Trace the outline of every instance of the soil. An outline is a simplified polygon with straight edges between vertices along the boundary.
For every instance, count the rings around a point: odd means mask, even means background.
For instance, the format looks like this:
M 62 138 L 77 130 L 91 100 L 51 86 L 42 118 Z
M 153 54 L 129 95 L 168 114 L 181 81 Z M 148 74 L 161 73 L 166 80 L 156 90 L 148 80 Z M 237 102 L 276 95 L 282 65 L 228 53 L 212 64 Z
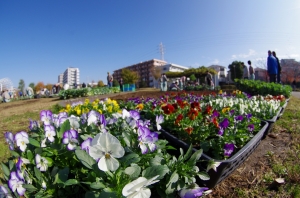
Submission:
M 268 185 L 263 180 L 263 176 L 270 168 L 270 163 L 266 156 L 272 152 L 274 157 L 278 159 L 284 159 L 286 150 L 288 149 L 291 138 L 291 134 L 286 133 L 284 129 L 273 129 L 265 139 L 263 139 L 255 151 L 228 177 L 216 186 L 208 197 L 237 197 L 236 190 L 241 188 L 244 191 L 256 189 L 260 186 Z M 65 105 L 72 102 L 80 100 L 84 101 L 87 98 L 81 98 L 66 100 L 60 100 L 56 98 L 40 98 L 36 99 L 23 100 L 7 103 L 1 103 L 0 106 L 1 119 L 7 116 L 21 114 L 25 112 L 32 111 L 39 113 L 41 110 L 46 109 L 55 104 Z M 110 98 L 116 100 L 125 100 L 136 97 L 142 97 L 146 98 L 149 97 L 156 98 L 166 94 L 159 91 L 138 91 L 136 92 L 127 92 L 89 97 L 90 101 L 92 101 L 97 98 L 101 99 L 104 98 Z M 3 133 L 8 130 L 0 127 L 1 137 L 2 138 Z M 171 94 L 176 94 L 179 92 L 167 92 Z M 200 94 L 204 92 L 193 92 L 196 94 Z M 274 190 L 274 195 L 276 195 L 276 190 Z M 269 192 L 267 196 L 271 196 Z

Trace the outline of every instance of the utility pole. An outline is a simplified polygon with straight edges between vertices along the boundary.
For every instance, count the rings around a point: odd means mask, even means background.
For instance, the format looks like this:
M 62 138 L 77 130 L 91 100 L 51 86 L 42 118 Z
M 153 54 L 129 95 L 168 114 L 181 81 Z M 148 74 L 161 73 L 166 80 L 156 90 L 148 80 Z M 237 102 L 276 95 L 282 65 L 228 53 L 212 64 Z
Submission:
M 160 50 L 161 58 L 161 60 L 164 60 L 164 47 L 162 43 L 162 41 L 159 46 Z

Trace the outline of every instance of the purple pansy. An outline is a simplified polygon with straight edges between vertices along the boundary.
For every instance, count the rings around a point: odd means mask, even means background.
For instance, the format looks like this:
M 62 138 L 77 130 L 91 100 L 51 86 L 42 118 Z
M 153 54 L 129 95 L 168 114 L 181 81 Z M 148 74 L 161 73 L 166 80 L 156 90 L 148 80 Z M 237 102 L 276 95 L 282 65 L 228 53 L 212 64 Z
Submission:
M 12 197 L 8 192 L 8 191 L 5 186 L 1 185 L 0 186 L 0 197 L 3 198 L 1 197 L 5 198 L 4 197 L 8 198 L 12 198 Z
M 40 113 L 40 119 L 45 125 L 49 125 L 52 121 L 53 115 L 51 111 L 49 110 L 42 110 Z
M 206 190 L 207 192 L 208 188 L 206 187 L 196 187 L 192 189 L 185 189 L 181 190 L 179 194 L 181 198 L 194 198 L 201 197 Z
M 141 147 L 142 154 L 146 154 L 148 151 L 148 147 L 149 147 L 151 152 L 152 152 L 156 149 L 156 145 L 155 143 L 158 139 L 158 134 L 154 132 L 152 132 L 146 127 L 140 126 L 138 129 L 138 135 L 139 135 L 138 139 L 140 143 L 139 144 L 140 149 Z
M 247 116 L 246 116 L 248 120 L 248 122 L 249 122 L 252 116 L 252 114 L 247 114 Z
M 36 130 L 38 129 L 39 125 L 37 121 L 30 119 L 30 123 L 29 128 L 31 131 Z
M 9 145 L 10 150 L 14 150 L 14 137 L 12 133 L 10 132 L 5 132 L 5 137 L 6 141 Z
M 60 127 L 62 123 L 66 122 L 64 121 L 68 119 L 68 114 L 65 112 L 61 112 L 57 115 L 54 114 L 52 117 L 52 120 L 54 124 L 56 127 Z
M 23 196 L 26 190 L 23 186 L 24 182 L 18 178 L 16 172 L 12 171 L 10 175 L 10 181 L 9 179 L 8 184 L 11 190 L 14 192 L 17 190 L 17 193 L 21 196 Z
M 249 132 L 253 132 L 254 128 L 254 125 L 253 124 L 249 124 L 247 128 L 248 128 Z
M 219 115 L 220 115 L 218 111 L 214 110 L 212 114 L 212 117 L 219 117 Z
M 81 145 L 81 149 L 87 151 L 85 152 L 89 153 L 89 147 L 91 146 L 92 138 L 90 137 L 88 138 L 84 141 L 83 141 Z
M 78 143 L 78 139 L 77 141 L 78 136 L 78 132 L 76 130 L 70 129 L 72 130 L 67 130 L 69 131 L 64 132 L 63 137 L 63 141 L 62 139 L 63 144 L 67 144 L 67 149 L 70 150 L 74 150 Z
M 222 136 L 224 133 L 224 129 L 221 127 L 220 126 L 218 133 L 218 135 Z
M 245 118 L 241 115 L 239 115 L 235 117 L 235 120 L 237 121 L 241 121 Z
M 136 121 L 140 119 L 140 113 L 139 112 L 134 110 L 130 110 L 129 113 L 130 113 L 130 117 L 135 120 L 136 120 Z
M 226 143 L 224 147 L 224 156 L 229 157 L 230 157 L 230 156 L 232 153 L 234 149 L 234 144 L 232 143 Z
M 221 128 L 226 129 L 229 125 L 229 120 L 226 118 L 224 118 L 224 119 L 219 125 Z

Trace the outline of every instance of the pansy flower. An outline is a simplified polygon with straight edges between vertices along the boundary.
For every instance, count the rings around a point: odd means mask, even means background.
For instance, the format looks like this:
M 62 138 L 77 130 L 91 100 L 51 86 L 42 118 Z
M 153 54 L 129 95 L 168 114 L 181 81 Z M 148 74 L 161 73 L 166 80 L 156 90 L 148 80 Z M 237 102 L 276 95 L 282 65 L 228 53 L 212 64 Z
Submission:
M 39 126 L 38 122 L 34 120 L 30 119 L 29 129 L 32 131 L 34 130 L 38 130 L 37 129 Z
M 81 147 L 81 149 L 87 151 L 85 152 L 89 153 L 89 147 L 91 146 L 92 138 L 90 137 L 88 138 L 82 142 Z
M 247 128 L 248 128 L 249 132 L 251 132 L 251 134 L 254 130 L 254 125 L 253 124 L 249 124 Z
M 27 146 L 28 142 L 29 144 L 28 134 L 26 132 L 22 131 L 18 133 L 15 136 L 15 141 L 17 145 L 23 153 L 26 150 Z
M 46 138 L 51 142 L 54 142 L 55 138 L 54 140 L 54 136 L 56 136 L 56 132 L 54 127 L 51 125 L 45 125 L 44 128 Z
M 118 139 L 114 136 L 109 133 L 98 133 L 93 139 L 91 145 L 89 149 L 89 155 L 95 159 L 96 160 L 98 160 L 98 168 L 103 171 L 113 171 L 117 170 L 119 166 L 119 161 L 115 158 L 120 158 L 124 156 L 125 152 L 125 151 Z
M 122 195 L 126 197 L 137 198 L 147 198 L 151 197 L 151 192 L 149 188 L 146 187 L 148 186 L 155 183 L 159 181 L 160 180 L 154 180 L 156 179 L 160 176 L 158 175 L 150 179 L 146 179 L 145 177 L 140 177 L 137 179 L 125 185 L 122 191 Z
M 230 157 L 232 153 L 234 150 L 234 144 L 232 143 L 226 143 L 224 147 L 224 156 L 229 157 Z
M 10 150 L 14 150 L 14 137 L 12 133 L 10 132 L 5 132 L 5 138 L 7 143 L 8 143 Z
M 38 154 L 36 154 L 35 159 L 36 165 L 38 169 L 42 172 L 43 172 L 47 171 L 48 167 L 48 163 L 49 163 L 47 159 L 46 158 L 41 156 Z
M 40 113 L 40 119 L 45 125 L 49 125 L 52 121 L 53 116 L 51 111 L 49 110 L 42 110 Z
M 10 174 L 10 180 L 8 181 L 8 185 L 13 192 L 17 191 L 17 193 L 21 196 L 23 196 L 26 190 L 23 186 L 24 182 L 18 178 L 16 172 L 14 171 L 13 170 Z
M 170 104 L 165 104 L 161 107 L 165 114 L 169 115 L 173 113 L 175 110 L 175 108 Z
M 77 141 L 78 136 L 78 132 L 76 130 L 70 129 L 72 130 L 69 130 L 65 132 L 64 131 L 62 142 L 64 143 L 62 144 L 67 144 L 67 149 L 70 150 L 74 150 L 78 143 L 78 139 Z
M 187 114 L 187 116 L 188 116 L 190 120 L 195 120 L 198 115 L 198 110 L 196 109 L 191 108 Z
M 158 115 L 160 116 L 156 116 L 156 127 L 158 131 L 161 129 L 161 125 L 160 124 L 164 122 L 164 118 L 163 115 Z

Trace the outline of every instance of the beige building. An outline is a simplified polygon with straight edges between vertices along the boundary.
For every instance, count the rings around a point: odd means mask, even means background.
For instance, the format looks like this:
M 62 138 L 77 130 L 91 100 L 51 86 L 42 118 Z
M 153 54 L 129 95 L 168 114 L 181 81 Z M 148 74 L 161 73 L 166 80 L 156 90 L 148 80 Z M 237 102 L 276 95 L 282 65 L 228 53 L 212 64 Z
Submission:
M 125 67 L 114 71 L 113 74 L 114 79 L 118 80 L 121 76 L 122 69 L 129 69 L 129 70 L 137 72 L 140 78 L 139 79 L 138 83 L 141 83 L 143 80 L 149 88 L 149 86 L 153 86 L 154 82 L 153 81 L 153 77 L 151 73 L 151 68 L 153 67 L 157 67 L 162 66 L 168 64 L 165 61 L 156 59 L 151 59 L 153 60 L 150 60 L 142 62 L 128 66 Z

